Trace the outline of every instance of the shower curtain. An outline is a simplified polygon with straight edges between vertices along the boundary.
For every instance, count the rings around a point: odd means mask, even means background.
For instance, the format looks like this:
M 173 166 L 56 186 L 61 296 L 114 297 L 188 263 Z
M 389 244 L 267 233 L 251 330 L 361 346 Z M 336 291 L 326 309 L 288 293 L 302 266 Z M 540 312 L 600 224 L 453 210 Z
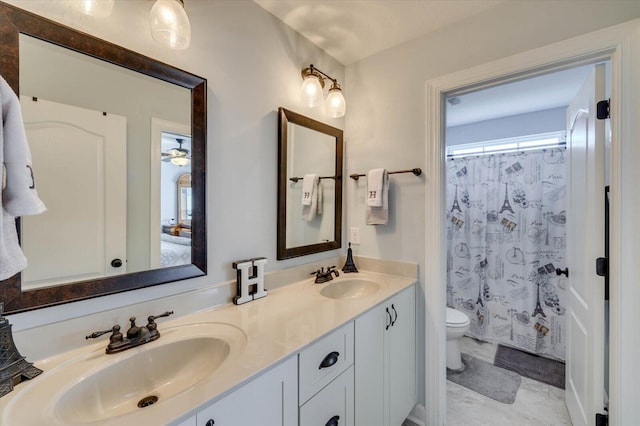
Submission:
M 466 313 L 471 319 L 469 334 L 481 340 L 503 344 L 533 353 L 563 360 L 565 356 L 565 289 L 567 277 L 556 275 L 556 268 L 565 269 L 566 216 L 565 148 L 553 148 L 541 150 L 455 158 L 447 160 L 447 305 Z

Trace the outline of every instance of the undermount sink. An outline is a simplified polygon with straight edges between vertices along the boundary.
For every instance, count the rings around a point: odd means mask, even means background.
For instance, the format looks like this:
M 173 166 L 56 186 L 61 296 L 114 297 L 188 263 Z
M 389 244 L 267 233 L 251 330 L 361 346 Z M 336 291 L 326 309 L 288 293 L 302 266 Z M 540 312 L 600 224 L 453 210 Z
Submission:
M 246 335 L 242 330 L 230 325 L 219 323 L 199 323 L 160 329 L 161 336 L 157 341 L 114 355 L 105 355 L 104 349 L 96 350 L 76 358 L 45 374 L 25 388 L 11 405 L 11 418 L 21 425 L 36 424 L 51 424 L 80 425 L 115 419 L 155 404 L 162 404 L 178 394 L 190 388 L 214 374 L 226 360 L 235 358 L 246 344 Z M 49 406 L 33 409 L 38 403 Z M 38 420 L 32 417 L 38 412 Z
M 353 299 L 371 295 L 377 292 L 380 288 L 377 282 L 359 278 L 354 278 L 331 282 L 320 289 L 320 294 L 325 297 L 333 299 Z

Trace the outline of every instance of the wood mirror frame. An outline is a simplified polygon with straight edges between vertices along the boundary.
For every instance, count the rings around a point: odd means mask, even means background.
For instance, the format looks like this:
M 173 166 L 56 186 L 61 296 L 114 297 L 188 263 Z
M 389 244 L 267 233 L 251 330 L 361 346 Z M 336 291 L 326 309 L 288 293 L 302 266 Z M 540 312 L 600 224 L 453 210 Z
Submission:
M 21 273 L 0 282 L 0 302 L 4 302 L 5 313 L 10 314 L 136 289 L 206 275 L 207 267 L 205 186 L 206 182 L 206 138 L 207 132 L 206 79 L 160 62 L 140 54 L 7 4 L 0 2 L 0 73 L 19 96 L 19 34 L 25 34 L 54 44 L 188 89 L 191 93 L 192 181 L 193 207 L 191 264 L 143 271 L 26 291 L 21 290 Z
M 305 255 L 327 251 L 341 248 L 342 226 L 342 182 L 343 154 L 343 131 L 336 128 L 283 108 L 279 108 L 278 129 L 278 210 L 277 233 L 277 259 L 281 260 Z M 290 182 L 287 169 L 288 161 L 288 148 L 291 141 L 288 140 L 288 123 L 292 123 L 330 136 L 335 138 L 335 200 L 334 223 L 334 240 L 301 246 L 287 247 L 286 241 L 287 221 L 287 186 Z

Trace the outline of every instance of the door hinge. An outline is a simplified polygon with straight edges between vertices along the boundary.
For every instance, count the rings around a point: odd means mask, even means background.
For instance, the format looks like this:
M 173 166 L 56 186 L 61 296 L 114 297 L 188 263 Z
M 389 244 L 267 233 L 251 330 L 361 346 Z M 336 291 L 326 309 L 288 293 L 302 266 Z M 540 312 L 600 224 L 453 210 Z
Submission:
M 610 117 L 610 99 L 606 100 L 604 100 L 597 102 L 596 106 L 597 114 L 596 113 L 597 118 L 602 120 L 605 119 L 609 119 Z
M 608 259 L 605 257 L 600 257 L 596 259 L 596 273 L 599 277 L 600 276 L 604 277 L 608 275 Z
M 608 426 L 608 415 L 606 414 L 596 413 L 596 420 L 595 425 L 598 426 Z

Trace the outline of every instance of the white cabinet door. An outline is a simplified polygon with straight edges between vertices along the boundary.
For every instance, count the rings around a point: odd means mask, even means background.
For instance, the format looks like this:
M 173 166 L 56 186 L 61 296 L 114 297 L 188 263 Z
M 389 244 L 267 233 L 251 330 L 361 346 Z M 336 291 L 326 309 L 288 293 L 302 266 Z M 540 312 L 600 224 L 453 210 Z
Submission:
M 416 376 L 415 313 L 415 285 L 408 288 L 359 317 L 355 321 L 355 421 L 358 426 L 380 425 L 385 426 L 400 426 L 415 405 L 417 399 Z
M 268 371 L 257 378 L 201 411 L 197 415 L 197 426 L 206 426 L 210 419 L 216 422 L 208 424 L 218 426 L 247 426 L 251 425 L 270 426 L 296 426 L 298 422 L 297 381 L 297 356 L 293 356 L 281 364 Z
M 386 335 L 389 345 L 389 358 L 388 362 L 389 382 L 389 426 L 400 426 L 415 405 L 417 398 L 416 376 L 415 295 L 415 286 L 411 286 L 391 299 L 392 325 Z
M 384 406 L 386 393 L 384 387 L 384 369 L 385 361 L 384 348 L 385 326 L 390 323 L 389 317 L 386 313 L 384 305 L 376 307 L 355 319 L 355 423 L 359 426 L 384 425 L 383 417 L 388 410 Z
M 300 408 L 300 426 L 354 426 L 354 370 L 353 366 L 349 368 L 337 378 L 323 389 Z

